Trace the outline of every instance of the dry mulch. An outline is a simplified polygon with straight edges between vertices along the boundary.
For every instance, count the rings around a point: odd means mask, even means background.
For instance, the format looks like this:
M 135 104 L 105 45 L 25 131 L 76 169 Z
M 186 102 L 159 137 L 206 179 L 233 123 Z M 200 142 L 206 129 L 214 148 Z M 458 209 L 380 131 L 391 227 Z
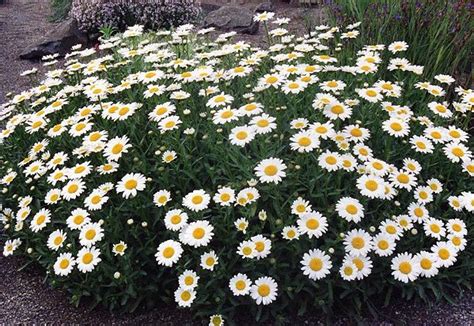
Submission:
M 36 67 L 41 72 L 45 71 L 41 64 L 20 60 L 18 55 L 33 41 L 46 34 L 55 24 L 48 21 L 47 18 L 50 12 L 50 7 L 49 0 L 6 0 L 6 4 L 0 4 L 0 103 L 6 102 L 6 94 L 13 91 L 18 92 L 31 87 L 29 78 L 20 76 L 20 72 Z
M 90 312 L 85 304 L 76 309 L 69 302 L 67 293 L 54 289 L 44 283 L 44 272 L 38 268 L 30 266 L 18 272 L 25 262 L 22 258 L 14 257 L 5 258 L 0 254 L 0 324 L 36 324 L 40 323 L 77 324 L 116 324 L 120 325 L 137 324 L 186 325 L 202 324 L 193 318 L 188 311 L 176 309 L 173 305 L 150 311 L 124 315 L 114 315 L 99 307 Z M 22 71 L 36 67 L 42 72 L 46 70 L 39 64 L 18 59 L 19 54 L 33 41 L 48 32 L 54 25 L 47 20 L 49 13 L 49 0 L 7 0 L 7 4 L 0 5 L 0 103 L 4 102 L 8 92 L 13 91 L 18 92 L 31 87 L 29 79 L 18 76 Z M 474 291 L 468 291 L 462 300 L 456 305 L 440 304 L 430 309 L 425 306 L 401 302 L 380 310 L 380 319 L 367 318 L 364 322 L 371 325 L 448 325 L 455 326 L 474 325 Z M 295 21 L 288 29 L 302 33 L 304 28 L 301 16 L 302 10 L 283 4 L 277 7 L 278 15 L 288 17 Z M 316 315 L 294 319 L 293 325 L 319 325 L 325 321 L 324 316 Z M 255 44 L 262 34 L 254 36 L 240 36 L 241 39 Z M 347 325 L 349 321 L 343 318 L 335 320 L 336 324 Z

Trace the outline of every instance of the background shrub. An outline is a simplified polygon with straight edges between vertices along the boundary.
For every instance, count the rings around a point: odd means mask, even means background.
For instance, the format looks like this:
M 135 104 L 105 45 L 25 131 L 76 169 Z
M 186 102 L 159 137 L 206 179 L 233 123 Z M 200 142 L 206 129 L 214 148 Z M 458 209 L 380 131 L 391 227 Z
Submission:
M 112 27 L 122 30 L 127 26 L 141 24 L 150 29 L 163 28 L 168 28 L 187 23 L 194 22 L 199 18 L 201 13 L 200 2 L 195 0 L 136 0 L 132 1 L 116 0 L 109 1 L 93 0 L 74 0 L 72 4 L 71 16 L 78 21 L 79 28 L 85 32 L 92 33 L 98 32 L 100 28 L 105 26 Z

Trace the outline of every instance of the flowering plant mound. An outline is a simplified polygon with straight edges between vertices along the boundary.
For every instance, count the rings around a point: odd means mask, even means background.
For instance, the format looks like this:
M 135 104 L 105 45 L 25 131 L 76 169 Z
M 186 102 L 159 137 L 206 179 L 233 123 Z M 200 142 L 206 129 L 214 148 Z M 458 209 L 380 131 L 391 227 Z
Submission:
M 111 27 L 123 31 L 128 26 L 136 24 L 140 24 L 152 29 L 167 28 L 197 21 L 201 15 L 200 1 L 196 0 L 94 0 L 75 0 L 72 2 L 70 14 L 77 22 L 80 29 L 85 32 L 90 33 L 98 33 L 102 27 Z
M 465 130 L 473 109 L 474 91 L 456 87 L 456 100 L 448 102 L 446 94 L 454 80 L 448 75 L 438 75 L 432 80 L 423 80 L 423 69 L 402 57 L 409 44 L 403 42 L 352 49 L 351 39 L 358 37 L 357 24 L 345 27 L 320 26 L 310 35 L 295 38 L 284 29 L 285 19 L 268 20 L 273 16 L 265 12 L 255 18 L 265 23 L 270 47 L 261 50 L 243 42 L 232 42 L 233 33 L 222 34 L 210 42 L 209 29 L 192 32 L 193 26 L 187 24 L 173 31 L 143 33 L 142 26 L 132 26 L 124 34 L 102 41 L 98 49 L 75 49 L 67 57 L 65 67 L 51 70 L 38 86 L 16 95 L 2 107 L 2 115 L 7 124 L 1 133 L 2 218 L 6 240 L 3 255 L 22 254 L 44 266 L 52 283 L 68 290 L 76 302 L 86 295 L 112 308 L 132 310 L 139 305 L 161 300 L 194 309 L 199 314 L 212 315 L 211 323 L 222 323 L 221 314 L 232 319 L 242 306 L 255 318 L 284 317 L 293 310 L 302 313 L 316 306 L 328 312 L 335 303 L 360 310 L 372 298 L 381 296 L 388 303 L 393 292 L 408 298 L 434 296 L 450 298 L 447 290 L 468 286 L 472 280 L 472 213 L 474 209 L 472 140 Z

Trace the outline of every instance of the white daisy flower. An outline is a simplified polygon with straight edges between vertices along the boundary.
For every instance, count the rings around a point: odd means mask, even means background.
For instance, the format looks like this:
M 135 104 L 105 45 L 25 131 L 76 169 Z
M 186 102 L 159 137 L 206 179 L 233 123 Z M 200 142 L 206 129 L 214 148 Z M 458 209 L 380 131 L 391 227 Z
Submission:
M 286 177 L 285 171 L 287 167 L 280 158 L 276 158 L 270 157 L 259 162 L 259 163 L 255 168 L 255 173 L 257 177 L 259 177 L 260 181 L 264 183 L 273 183 L 277 184 L 282 181 L 282 178 Z
M 174 265 L 180 258 L 183 252 L 182 246 L 179 242 L 172 240 L 168 240 L 163 242 L 158 246 L 157 251 L 155 255 L 157 261 L 159 265 L 170 267 Z
M 251 292 L 250 294 L 252 298 L 256 301 L 257 305 L 263 304 L 264 305 L 268 305 L 276 299 L 278 292 L 278 286 L 274 279 L 270 277 L 259 277 L 254 283 L 251 288 Z
M 315 281 L 323 278 L 330 274 L 330 271 L 332 267 L 332 263 L 329 256 L 324 252 L 318 249 L 311 249 L 310 251 L 304 254 L 301 261 L 303 274 L 308 276 L 310 279 Z

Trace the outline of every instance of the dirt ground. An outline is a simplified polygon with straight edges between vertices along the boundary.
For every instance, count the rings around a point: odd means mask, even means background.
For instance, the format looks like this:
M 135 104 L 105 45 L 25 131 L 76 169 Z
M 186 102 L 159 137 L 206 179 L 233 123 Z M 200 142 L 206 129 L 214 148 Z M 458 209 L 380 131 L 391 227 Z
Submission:
M 89 324 L 93 325 L 106 324 L 126 325 L 135 324 L 179 325 L 200 325 L 187 310 L 179 310 L 173 305 L 150 311 L 118 316 L 112 314 L 100 307 L 89 311 L 85 305 L 76 308 L 69 304 L 67 294 L 52 288 L 43 282 L 44 274 L 41 270 L 31 267 L 18 271 L 26 261 L 20 258 L 6 258 L 0 255 L 0 324 Z M 23 71 L 35 67 L 44 72 L 41 64 L 18 59 L 19 54 L 26 48 L 28 44 L 43 35 L 55 25 L 47 20 L 49 13 L 49 0 L 7 0 L 6 4 L 0 5 L 0 103 L 4 102 L 8 92 L 13 91 L 18 92 L 30 87 L 30 79 L 18 75 Z M 364 321 L 370 325 L 448 325 L 455 326 L 474 325 L 474 292 L 469 291 L 457 305 L 440 304 L 431 309 L 421 305 L 414 305 L 401 302 L 390 306 L 390 309 L 381 309 L 381 319 L 368 318 Z M 277 7 L 278 16 L 289 17 L 295 21 L 289 28 L 292 32 L 304 33 L 304 23 L 302 16 L 308 10 L 295 8 L 287 4 L 282 4 Z M 295 325 L 321 325 L 325 316 L 311 315 L 293 320 Z M 259 35 L 250 36 L 244 35 L 239 38 L 253 43 L 258 41 L 262 36 L 260 31 Z M 236 0 L 237 5 L 253 6 L 256 0 Z M 344 325 L 349 324 L 346 319 L 338 319 L 335 324 Z M 222 5 L 224 0 L 208 0 Z M 318 17 L 321 13 L 313 9 L 313 16 Z

